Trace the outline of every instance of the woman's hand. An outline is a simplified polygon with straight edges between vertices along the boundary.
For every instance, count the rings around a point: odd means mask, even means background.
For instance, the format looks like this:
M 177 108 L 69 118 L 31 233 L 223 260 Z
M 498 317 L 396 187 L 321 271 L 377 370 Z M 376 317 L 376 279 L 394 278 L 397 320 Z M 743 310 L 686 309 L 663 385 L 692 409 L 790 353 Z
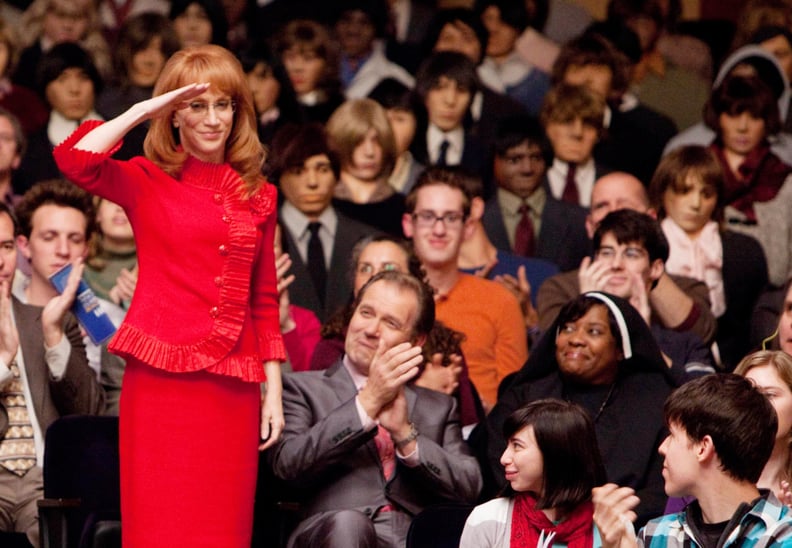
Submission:
M 262 451 L 272 446 L 279 440 L 285 425 L 282 403 L 282 392 L 281 369 L 280 362 L 276 361 L 267 361 L 265 365 L 267 380 L 265 392 L 262 397 L 260 434 L 261 442 L 258 449 Z
M 156 118 L 161 115 L 168 115 L 174 110 L 182 107 L 184 103 L 204 93 L 209 87 L 210 83 L 193 83 L 137 103 L 133 108 L 138 109 L 144 113 L 146 119 Z
M 279 314 L 281 333 L 287 333 L 296 328 L 296 324 L 293 319 L 290 310 L 290 302 L 288 288 L 295 279 L 294 274 L 286 275 L 291 266 L 292 262 L 288 254 L 282 253 L 275 261 L 276 268 L 277 288 L 279 296 Z
M 137 266 L 129 270 L 124 267 L 116 279 L 116 283 L 109 292 L 109 296 L 114 303 L 120 306 L 131 301 L 136 287 L 138 277 L 137 272 Z

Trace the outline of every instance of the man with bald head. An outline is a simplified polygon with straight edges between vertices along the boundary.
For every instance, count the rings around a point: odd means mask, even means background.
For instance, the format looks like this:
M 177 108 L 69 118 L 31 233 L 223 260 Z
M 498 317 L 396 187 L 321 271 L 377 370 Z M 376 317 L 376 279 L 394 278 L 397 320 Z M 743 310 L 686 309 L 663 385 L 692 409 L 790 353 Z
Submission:
M 664 272 L 659 278 L 650 293 L 649 303 L 651 308 L 653 320 L 665 327 L 677 331 L 692 331 L 708 344 L 714 340 L 716 321 L 711 312 L 707 286 L 703 282 L 682 276 L 672 275 Z M 537 297 L 537 307 L 540 329 L 547 330 L 563 305 L 583 292 L 606 290 L 607 276 L 602 265 L 586 256 L 578 269 L 553 276 L 545 281 L 540 288 Z M 624 172 L 613 172 L 598 179 L 592 189 L 591 208 L 586 220 L 586 226 L 589 237 L 593 237 L 596 228 L 607 214 L 618 209 L 631 209 L 656 217 L 656 211 L 651 207 L 644 185 L 636 177 Z

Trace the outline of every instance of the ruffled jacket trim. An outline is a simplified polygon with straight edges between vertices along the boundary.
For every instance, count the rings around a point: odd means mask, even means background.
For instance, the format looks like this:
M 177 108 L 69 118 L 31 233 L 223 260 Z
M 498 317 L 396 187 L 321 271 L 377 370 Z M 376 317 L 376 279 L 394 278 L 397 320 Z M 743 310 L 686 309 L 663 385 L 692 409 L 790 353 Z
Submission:
M 223 265 L 219 304 L 211 329 L 205 337 L 191 344 L 176 344 L 161 340 L 128 321 L 123 322 L 108 347 L 113 353 L 136 358 L 156 368 L 174 372 L 190 372 L 204 370 L 253 382 L 263 382 L 266 378 L 262 362 L 268 360 L 285 360 L 286 352 L 280 332 L 256 332 L 255 323 L 249 327 L 254 330 L 258 345 L 258 353 L 233 352 L 245 324 L 251 321 L 251 278 L 256 266 L 257 236 L 258 228 L 274 214 L 277 201 L 275 187 L 266 183 L 251 199 L 242 195 L 242 180 L 230 165 L 206 163 L 189 156 L 181 171 L 180 183 L 213 190 L 222 195 L 224 216 L 229 225 L 227 245 L 228 252 Z M 72 165 L 85 167 L 98 164 L 111 155 L 120 145 L 105 153 L 97 153 L 75 149 L 74 145 L 98 123 L 85 123 L 56 148 L 67 151 Z

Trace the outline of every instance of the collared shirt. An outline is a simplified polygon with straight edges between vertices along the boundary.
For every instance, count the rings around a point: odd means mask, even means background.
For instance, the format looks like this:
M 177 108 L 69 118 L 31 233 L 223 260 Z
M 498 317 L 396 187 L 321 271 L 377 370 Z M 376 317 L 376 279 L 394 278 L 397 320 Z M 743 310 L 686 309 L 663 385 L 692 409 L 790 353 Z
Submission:
M 72 120 L 65 117 L 57 111 L 52 110 L 50 116 L 47 128 L 47 133 L 50 143 L 56 145 L 62 142 L 83 122 L 87 120 L 104 120 L 96 111 L 92 110 L 81 120 Z
M 589 209 L 591 202 L 591 195 L 596 176 L 596 169 L 594 159 L 589 159 L 587 162 L 577 165 L 575 179 L 579 197 L 580 205 Z M 555 198 L 561 200 L 566 182 L 566 178 L 569 167 L 568 163 L 556 158 L 547 173 L 547 177 L 551 193 Z
M 504 89 L 509 88 L 518 84 L 528 77 L 534 69 L 531 65 L 520 56 L 513 50 L 503 62 L 499 63 L 490 57 L 485 57 L 482 63 L 482 67 L 485 66 L 495 74 Z
M 33 428 L 37 465 L 43 467 L 44 447 L 44 434 L 36 416 L 35 407 L 32 403 L 34 399 L 27 377 L 24 356 L 20 346 L 15 357 L 24 389 L 24 393 L 29 419 Z M 59 343 L 52 347 L 45 347 L 45 358 L 52 380 L 59 380 L 64 376 L 71 351 L 71 345 L 65 334 Z M 13 377 L 9 365 L 0 360 L 0 386 L 4 385 Z M 12 307 L 11 318 L 16 328 L 16 324 Z M 20 333 L 20 338 L 24 337 L 24 333 Z
M 343 356 L 342 363 L 352 379 L 358 393 L 365 385 L 368 378 L 359 372 L 357 368 L 352 364 L 347 355 Z M 355 397 L 355 403 L 362 426 L 365 431 L 369 431 L 377 427 L 376 420 L 368 416 L 360 401 L 359 395 Z M 416 449 L 408 455 L 402 455 L 397 449 L 395 453 L 397 457 L 409 467 L 414 467 L 419 464 L 418 451 L 418 447 L 416 443 Z
M 308 260 L 308 245 L 310 238 L 310 232 L 308 226 L 311 221 L 290 202 L 285 201 L 280 212 L 281 223 L 289 232 L 295 242 L 300 257 L 305 264 Z M 338 222 L 337 214 L 332 207 L 327 207 L 316 220 L 322 224 L 318 234 L 322 243 L 326 266 L 329 270 Z
M 736 524 L 730 524 L 733 528 L 724 532 L 728 535 L 722 547 L 773 546 L 783 546 L 792 544 L 792 517 L 789 509 L 779 501 L 771 491 L 760 490 L 761 496 L 752 502 L 749 509 Z M 693 509 L 689 507 L 679 513 L 666 515 L 648 522 L 640 532 L 638 539 L 639 546 L 661 546 L 669 548 L 685 548 L 689 546 L 699 546 L 700 542 L 695 537 L 688 513 Z M 698 505 L 697 500 L 690 505 Z
M 541 218 L 547 197 L 545 189 L 540 186 L 525 200 L 510 192 L 501 188 L 497 189 L 497 198 L 501 211 L 503 220 L 509 240 L 510 247 L 513 249 L 516 229 L 521 219 L 522 215 L 520 209 L 524 203 L 530 208 L 529 215 L 532 222 L 535 236 L 538 240 L 541 228 Z
M 446 154 L 446 165 L 452 166 L 460 164 L 464 146 L 464 130 L 460 127 L 454 129 L 449 132 L 444 132 L 435 125 L 430 123 L 427 129 L 427 145 L 430 159 L 432 164 L 436 163 L 438 159 L 440 145 L 446 139 L 449 143 L 449 147 Z

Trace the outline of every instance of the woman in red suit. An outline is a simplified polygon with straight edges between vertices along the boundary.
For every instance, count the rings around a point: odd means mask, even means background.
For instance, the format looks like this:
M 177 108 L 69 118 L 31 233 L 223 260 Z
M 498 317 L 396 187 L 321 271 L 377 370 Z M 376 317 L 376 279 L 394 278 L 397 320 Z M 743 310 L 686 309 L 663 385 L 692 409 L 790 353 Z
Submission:
M 275 443 L 283 427 L 279 362 L 285 355 L 279 328 L 277 291 L 272 244 L 275 224 L 276 190 L 259 175 L 264 152 L 258 140 L 252 100 L 241 65 L 228 51 L 215 45 L 180 50 L 168 61 L 154 89 L 154 96 L 106 123 L 87 122 L 53 151 L 60 169 L 76 184 L 125 208 L 135 233 L 139 263 L 139 278 L 133 303 L 109 348 L 127 360 L 120 410 L 121 480 L 123 542 L 125 547 L 249 547 L 258 458 L 257 451 Z M 110 158 L 127 132 L 147 119 L 152 121 L 144 146 L 145 155 L 126 162 Z M 267 390 L 262 399 L 259 385 L 267 379 Z

